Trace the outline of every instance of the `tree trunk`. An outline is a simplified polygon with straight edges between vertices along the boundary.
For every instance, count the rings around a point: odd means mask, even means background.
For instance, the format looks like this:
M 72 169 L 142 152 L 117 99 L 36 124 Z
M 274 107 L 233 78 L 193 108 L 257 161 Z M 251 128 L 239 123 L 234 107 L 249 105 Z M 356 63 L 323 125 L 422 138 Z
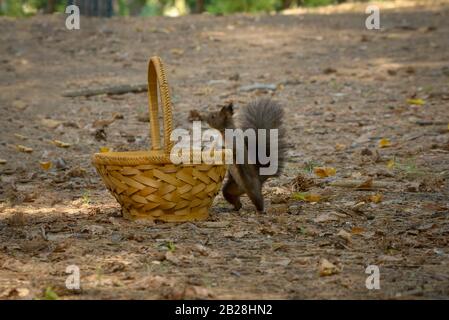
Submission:
M 113 5 L 112 0 L 69 0 L 68 3 L 69 5 L 74 4 L 78 6 L 80 10 L 81 15 L 90 16 L 107 17 L 111 17 L 113 14 Z
M 56 2 L 55 0 L 48 0 L 47 5 L 45 12 L 48 14 L 51 14 L 55 12 L 55 8 Z
M 205 11 L 204 0 L 197 0 L 196 3 L 195 13 L 198 13 L 199 14 L 204 12 Z

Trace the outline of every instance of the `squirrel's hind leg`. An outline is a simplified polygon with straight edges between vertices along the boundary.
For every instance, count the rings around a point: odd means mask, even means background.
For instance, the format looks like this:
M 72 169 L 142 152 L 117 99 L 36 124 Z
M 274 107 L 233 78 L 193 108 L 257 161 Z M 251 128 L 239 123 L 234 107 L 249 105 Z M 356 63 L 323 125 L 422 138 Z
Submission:
M 248 196 L 256 208 L 258 213 L 265 213 L 264 206 L 264 200 L 262 192 L 262 182 L 257 177 L 256 179 L 252 178 L 256 173 L 252 172 L 252 170 L 257 170 L 257 167 L 253 167 L 249 170 L 240 170 L 241 175 L 243 182 L 245 185 L 246 192 Z
M 234 179 L 230 173 L 226 182 L 223 188 L 223 195 L 226 200 L 233 205 L 235 210 L 238 211 L 242 206 L 240 199 L 240 196 L 245 192 L 239 186 Z

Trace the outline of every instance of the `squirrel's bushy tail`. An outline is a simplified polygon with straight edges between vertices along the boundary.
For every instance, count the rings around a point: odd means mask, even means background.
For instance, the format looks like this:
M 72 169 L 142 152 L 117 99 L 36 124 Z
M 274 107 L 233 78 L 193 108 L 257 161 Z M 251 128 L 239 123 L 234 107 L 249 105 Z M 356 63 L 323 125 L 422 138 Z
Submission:
M 283 126 L 284 118 L 283 120 L 284 112 L 282 106 L 278 103 L 269 99 L 260 99 L 249 103 L 247 106 L 239 110 L 237 117 L 238 127 L 244 130 L 251 128 L 252 129 L 278 129 L 278 169 L 276 175 L 280 173 L 284 167 L 286 150 L 285 133 Z M 267 144 L 266 151 L 269 152 L 270 148 L 269 133 L 267 133 Z

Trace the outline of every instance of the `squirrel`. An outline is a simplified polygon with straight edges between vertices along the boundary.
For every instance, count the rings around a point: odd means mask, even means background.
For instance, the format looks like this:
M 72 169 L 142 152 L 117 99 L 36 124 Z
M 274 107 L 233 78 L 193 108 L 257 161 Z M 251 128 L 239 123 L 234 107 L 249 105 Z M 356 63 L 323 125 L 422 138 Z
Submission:
M 233 102 L 223 107 L 218 111 L 209 113 L 205 116 L 201 116 L 201 119 L 206 121 L 210 127 L 217 129 L 225 139 L 225 129 L 255 129 L 255 136 L 257 137 L 257 129 L 278 129 L 277 169 L 274 174 L 264 175 L 260 175 L 260 169 L 269 166 L 269 163 L 263 164 L 257 159 L 255 164 L 250 164 L 248 160 L 248 139 L 245 139 L 244 152 L 245 155 L 243 164 L 236 164 L 236 144 L 233 143 L 234 162 L 229 167 L 227 180 L 222 190 L 224 198 L 235 207 L 233 208 L 238 211 L 242 207 L 240 196 L 245 193 L 247 194 L 259 213 L 264 213 L 264 201 L 262 193 L 262 185 L 270 177 L 278 176 L 284 165 L 285 154 L 286 150 L 285 137 L 285 133 L 282 126 L 284 113 L 282 107 L 277 103 L 269 99 L 259 99 L 251 102 L 240 110 L 234 118 L 234 111 Z M 269 132 L 266 139 L 260 143 L 265 143 L 265 152 L 271 151 L 270 146 Z M 258 152 L 258 139 L 256 137 L 256 147 Z

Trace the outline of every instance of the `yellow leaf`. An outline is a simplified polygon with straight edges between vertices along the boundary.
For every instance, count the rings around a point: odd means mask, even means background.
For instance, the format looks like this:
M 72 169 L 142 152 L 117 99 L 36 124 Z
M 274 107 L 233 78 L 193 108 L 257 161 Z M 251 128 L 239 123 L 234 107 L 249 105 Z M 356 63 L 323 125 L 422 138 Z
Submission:
M 184 50 L 182 49 L 176 48 L 174 48 L 169 51 L 174 55 L 178 55 L 180 56 L 184 54 Z
M 395 166 L 395 161 L 394 159 L 390 159 L 387 164 L 387 166 L 390 170 L 391 169 Z
M 52 162 L 50 161 L 46 162 L 42 162 L 41 160 L 40 165 L 40 166 L 43 170 L 48 171 L 52 166 Z
M 110 151 L 111 150 L 107 147 L 100 147 L 100 153 L 105 153 Z
M 326 178 L 324 177 L 332 176 L 336 174 L 336 169 L 332 167 L 315 167 L 314 169 L 314 173 L 321 178 Z
M 382 194 L 376 194 L 374 195 L 370 195 L 368 198 L 369 201 L 374 203 L 378 203 L 381 202 L 383 197 Z
M 346 145 L 338 143 L 337 143 L 335 147 L 336 151 L 341 151 L 345 149 L 346 147 Z
M 317 194 L 307 194 L 305 198 L 306 201 L 309 202 L 317 202 L 321 200 L 321 196 Z
M 382 138 L 379 142 L 379 144 L 378 144 L 380 148 L 383 148 L 391 146 L 391 144 L 390 140 L 386 138 Z
M 33 149 L 22 145 L 16 145 L 16 146 L 18 150 L 18 151 L 26 153 L 32 153 L 33 151 Z
M 21 140 L 26 140 L 29 138 L 25 136 L 20 134 L 14 134 L 15 137 L 20 139 Z
M 57 120 L 49 119 L 42 119 L 41 122 L 41 124 L 50 129 L 54 129 L 58 127 L 58 126 L 62 124 L 62 122 Z
M 322 259 L 320 262 L 319 271 L 319 275 L 322 276 L 328 276 L 339 273 L 340 271 L 337 267 L 326 259 Z
M 317 194 L 305 193 L 297 192 L 293 194 L 293 198 L 296 200 L 299 200 L 307 202 L 318 202 L 321 200 L 321 196 Z
M 351 233 L 357 235 L 362 233 L 366 230 L 364 228 L 360 227 L 354 227 L 351 229 Z
M 0 159 L 0 165 L 3 165 L 7 163 L 8 162 L 4 159 Z
M 407 103 L 410 105 L 416 105 L 420 106 L 425 104 L 425 101 L 422 99 L 407 99 Z
M 53 140 L 53 145 L 54 143 L 57 147 L 64 148 L 68 148 L 72 145 L 68 143 L 67 143 L 57 140 Z

